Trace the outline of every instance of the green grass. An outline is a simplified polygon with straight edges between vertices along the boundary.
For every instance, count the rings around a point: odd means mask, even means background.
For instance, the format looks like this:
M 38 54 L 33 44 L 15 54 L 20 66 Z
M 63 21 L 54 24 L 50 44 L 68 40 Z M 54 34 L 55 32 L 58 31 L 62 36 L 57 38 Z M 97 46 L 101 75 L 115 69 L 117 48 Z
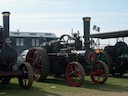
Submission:
M 50 75 L 48 78 L 45 82 L 34 82 L 31 89 L 24 89 L 19 86 L 17 78 L 11 79 L 10 84 L 6 85 L 2 84 L 0 84 L 0 96 L 112 96 L 110 95 L 117 96 L 128 96 L 128 74 L 125 74 L 124 76 L 120 78 L 114 77 L 109 77 L 106 83 L 104 84 L 95 84 L 91 81 L 90 76 L 85 76 L 85 80 L 83 85 L 80 87 L 74 87 L 68 86 L 67 82 L 65 80 L 61 80 L 53 79 Z

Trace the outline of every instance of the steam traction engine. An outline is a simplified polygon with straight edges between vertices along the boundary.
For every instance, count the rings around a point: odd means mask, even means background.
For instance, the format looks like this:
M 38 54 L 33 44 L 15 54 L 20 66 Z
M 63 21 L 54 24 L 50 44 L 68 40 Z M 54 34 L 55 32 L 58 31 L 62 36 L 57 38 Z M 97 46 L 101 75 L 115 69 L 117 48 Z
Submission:
M 24 88 L 30 88 L 32 86 L 33 80 L 33 70 L 30 64 L 26 62 L 25 62 L 21 64 L 19 65 L 21 66 L 16 67 L 17 65 L 17 59 L 18 55 L 17 53 L 10 45 L 11 42 L 9 36 L 9 17 L 10 13 L 8 12 L 4 12 L 2 13 L 3 15 L 3 27 L 4 28 L 0 27 L 0 82 L 3 83 L 8 84 L 11 78 L 16 77 L 18 78 L 20 86 Z
M 122 76 L 126 73 L 128 72 L 128 46 L 125 42 L 119 41 L 121 42 L 117 42 L 114 46 L 107 46 L 104 48 L 105 49 L 101 51 L 98 57 L 99 59 L 104 61 L 107 65 L 109 69 L 109 73 L 116 76 Z
M 66 34 L 62 35 L 58 40 L 47 42 L 40 45 L 40 47 L 36 47 L 29 49 L 29 50 L 26 57 L 26 61 L 30 63 L 32 65 L 34 72 L 34 80 L 37 81 L 44 81 L 48 75 L 49 74 L 53 74 L 57 77 L 61 77 L 66 78 L 67 81 L 70 86 L 79 86 L 83 83 L 84 79 L 85 73 L 90 74 L 91 78 L 94 83 L 102 84 L 103 83 L 107 80 L 108 76 L 108 69 L 106 65 L 103 61 L 99 61 L 97 60 L 97 56 L 94 50 L 90 48 L 90 42 L 89 38 L 90 32 L 90 17 L 86 17 L 82 19 L 84 20 L 84 49 L 82 46 L 82 41 L 79 35 L 79 33 L 73 33 L 73 36 L 70 36 Z

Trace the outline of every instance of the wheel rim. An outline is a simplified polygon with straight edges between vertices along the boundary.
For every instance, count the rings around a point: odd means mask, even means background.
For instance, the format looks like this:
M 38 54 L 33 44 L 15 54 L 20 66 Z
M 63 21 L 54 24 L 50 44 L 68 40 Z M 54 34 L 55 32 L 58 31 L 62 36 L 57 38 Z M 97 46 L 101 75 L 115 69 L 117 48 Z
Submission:
M 90 75 L 93 82 L 98 84 L 102 84 L 107 80 L 109 72 L 108 73 L 108 69 L 105 63 L 101 61 L 99 61 L 95 63 L 94 66 L 94 71 L 89 73 L 91 74 Z
M 38 51 L 35 49 L 31 49 L 28 53 L 26 59 L 26 61 L 30 63 L 32 65 L 34 72 L 34 81 L 37 81 L 40 77 L 42 66 L 42 58 Z
M 22 76 L 18 76 L 20 77 L 18 78 L 20 86 L 24 88 L 28 89 L 32 86 L 33 80 L 33 70 L 30 64 L 26 62 L 24 64 L 20 64 L 22 65 L 18 68 L 23 71 L 23 72 Z
M 73 62 L 69 63 L 66 69 L 66 79 L 69 85 L 71 86 L 75 86 L 75 87 L 79 86 L 83 83 L 84 79 L 84 70 L 82 66 L 77 62 Z

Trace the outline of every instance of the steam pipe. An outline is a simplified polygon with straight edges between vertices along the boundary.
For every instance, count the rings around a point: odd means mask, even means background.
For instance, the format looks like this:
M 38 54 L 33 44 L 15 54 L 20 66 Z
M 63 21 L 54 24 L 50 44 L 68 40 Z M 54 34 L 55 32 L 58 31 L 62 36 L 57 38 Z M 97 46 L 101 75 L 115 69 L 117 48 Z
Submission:
M 10 12 L 2 12 L 3 16 L 3 33 L 5 41 L 6 43 L 6 40 L 10 40 L 9 37 L 9 18 Z
M 85 49 L 89 49 L 90 47 L 90 22 L 91 18 L 89 17 L 83 17 L 84 29 L 84 47 Z

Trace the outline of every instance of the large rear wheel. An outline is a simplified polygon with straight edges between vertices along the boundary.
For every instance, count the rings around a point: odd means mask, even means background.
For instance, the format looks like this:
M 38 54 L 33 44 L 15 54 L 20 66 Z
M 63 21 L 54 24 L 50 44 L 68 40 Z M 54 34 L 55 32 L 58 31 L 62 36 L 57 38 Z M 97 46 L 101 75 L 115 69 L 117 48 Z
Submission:
M 32 65 L 34 72 L 34 81 L 40 81 L 40 82 L 44 81 L 47 77 L 49 73 L 50 67 L 50 63 L 46 50 L 40 47 L 33 47 L 35 48 L 31 48 L 28 52 L 26 58 L 26 62 L 28 62 Z

